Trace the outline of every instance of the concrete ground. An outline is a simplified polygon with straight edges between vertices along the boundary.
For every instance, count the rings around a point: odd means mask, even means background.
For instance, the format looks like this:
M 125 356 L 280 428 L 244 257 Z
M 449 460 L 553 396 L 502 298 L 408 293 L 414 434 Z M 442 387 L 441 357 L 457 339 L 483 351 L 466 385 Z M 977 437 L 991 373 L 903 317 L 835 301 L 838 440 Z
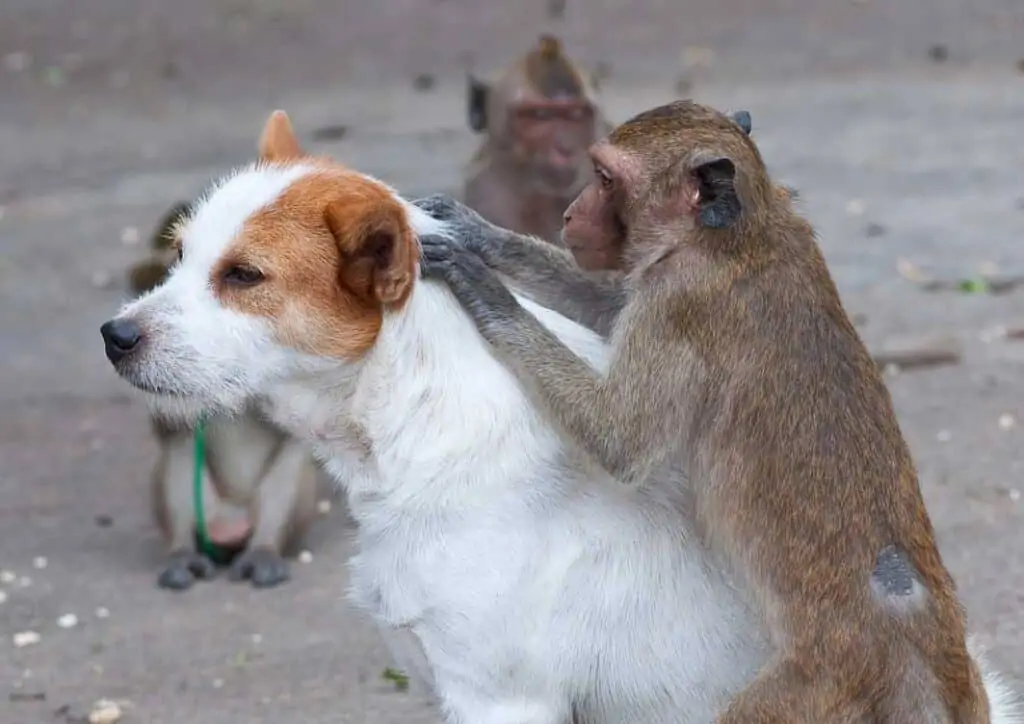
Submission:
M 605 95 L 614 120 L 686 92 L 722 108 L 749 108 L 763 153 L 780 181 L 799 187 L 849 310 L 861 316 L 863 335 L 873 347 L 935 335 L 953 336 L 963 347 L 962 363 L 888 378 L 948 564 L 956 577 L 974 628 L 1005 672 L 1024 678 L 1024 480 L 1024 341 L 993 337 L 994 327 L 1024 323 L 1024 290 L 1000 294 L 925 291 L 899 273 L 908 263 L 952 281 L 995 269 L 1002 275 L 1024 275 L 1024 71 L 1024 9 L 1018 0 L 841 1 L 791 0 L 636 0 L 569 3 L 563 22 L 547 23 L 557 3 L 439 0 L 370 3 L 321 0 L 105 0 L 5 0 L 0 12 L 0 570 L 0 671 L 0 723 L 79 722 L 100 697 L 122 701 L 125 722 L 269 722 L 409 724 L 437 721 L 426 703 L 381 678 L 388 659 L 369 621 L 343 601 L 350 533 L 339 505 L 317 525 L 311 564 L 295 564 L 292 583 L 264 593 L 220 580 L 176 596 L 153 586 L 162 553 L 146 507 L 146 481 L 154 453 L 143 411 L 104 359 L 98 328 L 123 299 L 123 269 L 143 254 L 140 241 L 170 201 L 198 192 L 211 177 L 250 158 L 265 114 L 285 107 L 310 146 L 389 180 L 410 194 L 453 188 L 473 142 L 463 122 L 462 70 L 494 70 L 548 26 L 559 30 L 578 57 L 606 74 Z M 38 643 L 15 647 L 15 635 L 38 632 Z

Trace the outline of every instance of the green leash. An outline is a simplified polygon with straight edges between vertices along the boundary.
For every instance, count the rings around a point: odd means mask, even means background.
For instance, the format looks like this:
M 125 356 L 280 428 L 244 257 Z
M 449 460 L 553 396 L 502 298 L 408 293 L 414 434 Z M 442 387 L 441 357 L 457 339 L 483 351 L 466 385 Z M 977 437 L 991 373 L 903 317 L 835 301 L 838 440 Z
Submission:
M 217 565 L 225 565 L 230 562 L 237 552 L 228 550 L 210 541 L 206 523 L 203 490 L 203 473 L 205 466 L 205 420 L 200 420 L 195 427 L 193 435 L 194 447 L 193 501 L 196 523 L 197 548 Z
M 205 426 L 204 421 L 200 420 L 195 427 L 193 436 L 194 442 L 193 500 L 196 522 L 196 534 L 198 538 L 199 548 L 201 552 L 212 558 L 215 552 L 215 548 L 209 539 L 206 525 L 202 484 L 205 464 Z

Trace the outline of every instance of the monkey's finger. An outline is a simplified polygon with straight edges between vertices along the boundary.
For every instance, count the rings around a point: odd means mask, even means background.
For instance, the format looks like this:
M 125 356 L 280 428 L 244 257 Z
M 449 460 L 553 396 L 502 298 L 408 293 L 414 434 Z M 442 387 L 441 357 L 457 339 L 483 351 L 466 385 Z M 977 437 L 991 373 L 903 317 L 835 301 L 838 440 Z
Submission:
M 421 240 L 421 258 L 430 261 L 448 260 L 454 257 L 460 250 L 452 241 L 441 237 L 426 237 Z
M 422 259 L 420 263 L 420 276 L 425 279 L 446 280 L 449 278 L 453 270 L 450 260 L 440 259 Z
M 448 195 L 442 193 L 438 193 L 429 196 L 414 200 L 412 203 L 436 219 L 442 220 L 446 218 L 450 218 L 458 208 L 458 202 Z

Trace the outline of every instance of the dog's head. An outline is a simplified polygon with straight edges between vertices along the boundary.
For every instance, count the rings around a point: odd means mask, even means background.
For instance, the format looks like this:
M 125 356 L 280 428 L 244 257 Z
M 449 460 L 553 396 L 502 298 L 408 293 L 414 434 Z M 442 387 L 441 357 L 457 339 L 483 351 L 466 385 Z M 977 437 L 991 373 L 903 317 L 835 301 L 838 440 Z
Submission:
M 358 360 L 374 345 L 385 313 L 405 304 L 418 274 L 419 245 L 410 220 L 417 211 L 386 184 L 326 159 L 310 157 L 301 150 L 287 116 L 279 110 L 269 117 L 259 143 L 260 160 L 215 184 L 176 226 L 173 242 L 179 257 L 164 283 L 130 303 L 101 327 L 107 356 L 119 374 L 137 388 L 152 394 L 162 411 L 188 418 L 211 412 L 235 413 L 273 384 L 323 364 Z

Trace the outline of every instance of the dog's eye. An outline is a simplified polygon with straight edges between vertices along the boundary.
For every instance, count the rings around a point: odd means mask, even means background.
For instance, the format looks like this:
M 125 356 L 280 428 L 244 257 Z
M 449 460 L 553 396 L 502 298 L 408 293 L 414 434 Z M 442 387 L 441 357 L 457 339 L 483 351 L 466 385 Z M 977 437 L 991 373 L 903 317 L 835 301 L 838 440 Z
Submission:
M 253 266 L 237 265 L 228 268 L 223 274 L 223 278 L 225 282 L 239 286 L 252 286 L 262 281 L 264 277 L 261 271 Z

